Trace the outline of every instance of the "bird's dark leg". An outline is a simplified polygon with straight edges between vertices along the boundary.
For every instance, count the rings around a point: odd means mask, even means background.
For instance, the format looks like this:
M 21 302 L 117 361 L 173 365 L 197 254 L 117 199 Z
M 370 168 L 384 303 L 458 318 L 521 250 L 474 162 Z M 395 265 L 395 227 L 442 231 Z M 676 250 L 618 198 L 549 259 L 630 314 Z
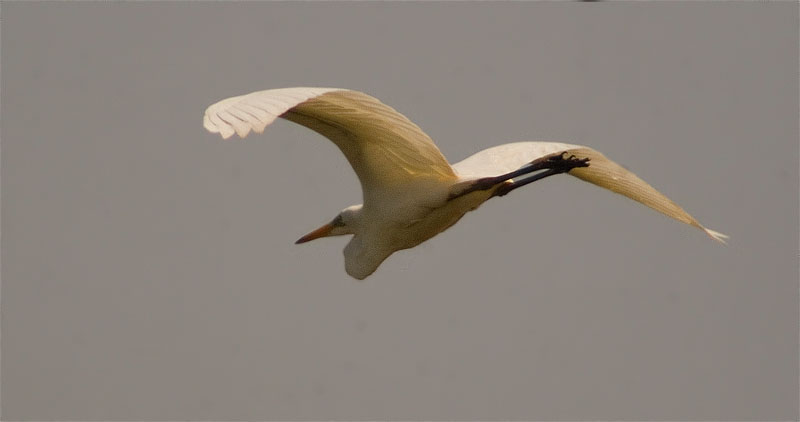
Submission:
M 524 178 L 518 181 L 511 181 L 498 187 L 493 193 L 492 197 L 499 196 L 503 196 L 518 188 L 553 175 L 564 173 L 566 171 L 562 171 L 551 169 L 544 172 L 536 174 L 530 177 Z
M 493 192 L 493 196 L 503 196 L 516 189 L 531 183 L 553 175 L 565 173 L 577 167 L 589 167 L 589 158 L 579 159 L 573 155 L 565 158 L 566 152 L 562 152 L 555 157 L 548 156 L 542 157 L 546 162 L 554 164 L 554 167 L 550 167 L 547 171 L 523 178 L 517 181 L 512 181 L 499 187 Z M 535 160 L 532 164 L 536 162 Z
M 499 184 L 524 175 L 543 170 L 548 170 L 516 182 L 511 182 L 501 186 L 494 192 L 493 196 L 502 196 L 517 188 L 553 175 L 558 174 L 565 173 L 577 167 L 589 167 L 589 158 L 578 159 L 575 155 L 566 156 L 567 151 L 548 155 L 535 160 L 515 171 L 500 176 L 483 178 L 474 181 L 468 186 L 463 189 L 451 194 L 448 201 L 469 193 L 480 190 L 488 190 Z

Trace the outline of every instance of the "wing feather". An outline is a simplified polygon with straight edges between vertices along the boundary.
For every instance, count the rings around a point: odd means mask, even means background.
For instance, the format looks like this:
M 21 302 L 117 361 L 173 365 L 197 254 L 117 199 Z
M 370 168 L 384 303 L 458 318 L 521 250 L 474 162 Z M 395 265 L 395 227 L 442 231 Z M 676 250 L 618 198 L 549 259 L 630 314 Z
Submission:
M 633 173 L 593 149 L 584 146 L 551 142 L 521 142 L 497 146 L 480 152 L 452 166 L 462 178 L 473 178 L 497 176 L 511 172 L 536 159 L 546 155 L 563 151 L 581 158 L 590 158 L 589 166 L 572 169 L 569 174 L 580 179 L 622 195 L 649 207 L 667 216 L 700 229 L 717 241 L 724 243 L 728 236 L 705 227 L 681 207 Z
M 259 134 L 279 116 L 312 129 L 333 141 L 342 151 L 355 171 L 362 185 L 366 203 L 371 193 L 385 195 L 421 183 L 451 181 L 456 179 L 455 173 L 434 143 L 420 128 L 404 116 L 375 98 L 361 92 L 332 88 L 283 88 L 256 92 L 223 100 L 208 107 L 204 117 L 204 128 L 213 133 L 219 133 L 225 140 L 236 134 L 244 139 L 252 130 Z

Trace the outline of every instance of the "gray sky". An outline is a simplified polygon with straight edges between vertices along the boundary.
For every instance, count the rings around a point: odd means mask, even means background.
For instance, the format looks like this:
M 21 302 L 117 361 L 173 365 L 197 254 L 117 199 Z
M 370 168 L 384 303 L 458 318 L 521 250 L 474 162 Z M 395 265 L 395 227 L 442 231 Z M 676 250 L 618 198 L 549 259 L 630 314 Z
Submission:
M 553 3 L 2 3 L 2 420 L 391 419 L 789 420 L 798 418 L 798 108 L 797 3 L 781 2 L 559 4 Z M 635 203 L 569 177 L 554 177 L 490 202 L 446 232 L 412 250 L 395 253 L 364 283 L 348 277 L 343 270 L 343 237 L 296 246 L 294 240 L 360 200 L 358 181 L 333 143 L 285 120 L 244 141 L 224 141 L 202 130 L 203 109 L 219 99 L 256 90 L 305 85 L 365 90 L 420 124 L 452 162 L 495 144 L 524 140 L 556 140 L 589 145 L 636 172 L 708 226 L 732 236 L 728 247 Z

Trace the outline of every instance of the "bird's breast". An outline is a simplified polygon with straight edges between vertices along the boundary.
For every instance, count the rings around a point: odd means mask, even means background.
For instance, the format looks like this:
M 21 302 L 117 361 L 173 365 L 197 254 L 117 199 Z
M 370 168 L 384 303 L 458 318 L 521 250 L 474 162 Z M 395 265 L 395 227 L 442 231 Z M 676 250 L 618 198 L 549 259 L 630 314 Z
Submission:
M 443 201 L 435 206 L 419 206 L 413 209 L 407 209 L 394 215 L 394 219 L 389 223 L 385 235 L 391 237 L 392 243 L 398 246 L 398 250 L 410 248 L 415 246 L 446 230 L 457 222 L 468 212 L 477 208 L 490 197 L 490 193 L 486 191 L 477 191 L 449 201 Z

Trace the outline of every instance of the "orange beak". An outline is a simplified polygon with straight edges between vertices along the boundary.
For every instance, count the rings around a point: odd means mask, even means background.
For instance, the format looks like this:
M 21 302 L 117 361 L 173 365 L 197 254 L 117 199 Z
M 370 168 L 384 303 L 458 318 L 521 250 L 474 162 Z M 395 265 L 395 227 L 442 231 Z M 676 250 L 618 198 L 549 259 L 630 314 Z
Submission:
M 295 244 L 299 244 L 303 243 L 323 237 L 328 236 L 335 226 L 330 223 L 328 223 L 317 229 L 305 235 L 296 241 Z

